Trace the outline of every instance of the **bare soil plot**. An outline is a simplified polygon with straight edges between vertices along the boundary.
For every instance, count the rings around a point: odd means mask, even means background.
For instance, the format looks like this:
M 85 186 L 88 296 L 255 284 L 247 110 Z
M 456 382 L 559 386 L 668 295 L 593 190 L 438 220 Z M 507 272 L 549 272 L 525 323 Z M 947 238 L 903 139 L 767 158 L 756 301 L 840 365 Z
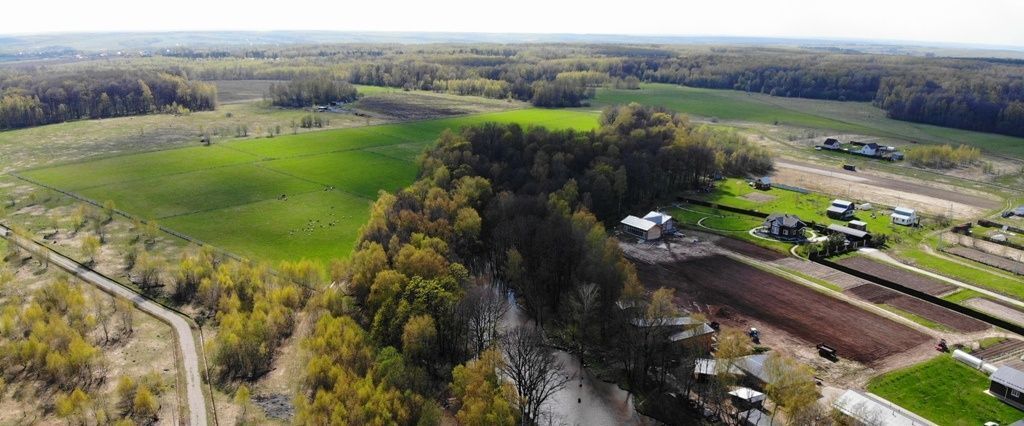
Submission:
M 715 319 L 727 323 L 734 322 L 733 314 L 765 322 L 809 344 L 827 343 L 837 348 L 840 356 L 864 363 L 872 363 L 917 346 L 928 340 L 928 336 L 901 324 L 873 314 L 848 303 L 831 297 L 721 255 L 678 262 L 647 263 L 638 262 L 636 266 L 642 281 L 648 286 L 654 288 L 664 286 L 679 289 L 677 293 L 685 302 L 721 306 Z
M 287 84 L 289 81 L 265 80 L 214 80 L 216 81 L 209 81 L 217 87 L 217 99 L 219 104 L 226 104 L 259 100 L 263 99 L 265 94 L 269 93 L 269 88 L 271 84 Z
M 848 199 L 863 200 L 886 205 L 900 205 L 912 207 L 933 215 L 945 215 L 951 211 L 956 218 L 977 216 L 1002 205 L 998 200 L 973 193 L 968 190 L 939 184 L 929 185 L 907 177 L 887 174 L 883 176 L 875 172 L 870 173 L 845 171 L 838 167 L 834 169 L 788 160 L 776 162 L 777 171 L 773 177 L 777 182 L 803 187 L 819 192 L 839 195 Z
M 714 243 L 719 247 L 747 256 L 760 260 L 773 261 L 783 259 L 787 257 L 785 254 L 749 243 L 731 238 L 718 238 Z
M 362 98 L 354 105 L 359 110 L 401 121 L 435 118 L 467 114 L 499 111 L 522 106 L 522 104 L 476 97 L 463 97 L 425 92 L 396 92 L 392 93 L 383 93 Z
M 1015 339 L 1009 339 L 984 349 L 978 351 L 972 352 L 972 355 L 984 360 L 992 360 L 1014 354 L 1018 354 L 1024 351 L 1024 341 Z
M 871 283 L 870 282 L 860 278 L 818 263 L 792 257 L 787 257 L 773 262 L 773 263 L 788 269 L 797 271 L 806 275 L 823 280 L 840 287 L 845 290 Z
M 1018 262 L 999 256 L 991 254 L 972 248 L 960 246 L 955 246 L 942 250 L 948 253 L 991 266 L 1000 269 L 1020 275 L 1024 275 L 1024 263 Z
M 755 202 L 760 203 L 772 201 L 776 199 L 776 197 L 771 195 L 759 192 L 754 192 L 743 195 L 742 198 Z
M 965 301 L 964 304 L 999 318 L 1018 324 L 1024 325 L 1024 311 L 1019 310 L 989 299 L 979 298 L 973 298 Z
M 974 332 L 981 331 L 991 328 L 988 324 L 970 317 L 928 302 L 873 284 L 866 284 L 846 290 L 847 292 L 867 301 L 878 304 L 886 304 L 935 322 L 963 332 Z
M 937 296 L 947 293 L 956 289 L 953 285 L 922 275 L 893 266 L 877 262 L 861 256 L 857 256 L 839 260 L 839 264 L 849 267 L 904 286 L 913 289 Z

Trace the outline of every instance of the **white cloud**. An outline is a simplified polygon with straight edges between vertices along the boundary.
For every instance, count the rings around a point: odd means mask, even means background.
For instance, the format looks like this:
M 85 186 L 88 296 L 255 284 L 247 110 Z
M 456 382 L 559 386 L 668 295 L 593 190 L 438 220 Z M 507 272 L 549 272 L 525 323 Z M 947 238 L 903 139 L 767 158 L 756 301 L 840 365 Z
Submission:
M 692 35 L 752 36 L 902 40 L 1024 46 L 1024 2 L 1009 0 L 979 0 L 967 3 L 961 0 L 853 0 L 837 1 L 815 0 L 710 0 L 588 1 L 528 0 L 506 1 L 438 0 L 433 1 L 413 0 L 389 1 L 303 0 L 291 2 L 260 0 L 243 1 L 181 0 L 170 2 L 115 0 L 49 0 L 44 2 L 14 1 L 0 6 L 0 33 L 74 32 L 81 31 L 259 30 L 417 31 Z

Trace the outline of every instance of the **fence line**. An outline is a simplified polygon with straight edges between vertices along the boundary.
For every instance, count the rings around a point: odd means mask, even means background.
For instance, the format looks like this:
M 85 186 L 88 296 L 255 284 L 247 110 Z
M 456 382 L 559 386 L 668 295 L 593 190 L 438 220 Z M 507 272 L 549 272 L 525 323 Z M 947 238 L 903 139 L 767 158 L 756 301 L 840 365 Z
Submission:
M 245 258 L 196 238 L 163 226 L 159 226 L 160 231 L 194 244 L 210 247 L 220 254 L 240 262 L 250 262 Z M 72 192 L 66 191 L 13 172 L 8 174 L 25 182 L 65 195 L 76 200 L 90 204 L 99 208 L 104 208 L 102 204 L 96 201 Z M 113 213 L 131 220 L 137 220 L 144 224 L 148 224 L 149 220 L 138 217 L 120 209 L 114 208 Z

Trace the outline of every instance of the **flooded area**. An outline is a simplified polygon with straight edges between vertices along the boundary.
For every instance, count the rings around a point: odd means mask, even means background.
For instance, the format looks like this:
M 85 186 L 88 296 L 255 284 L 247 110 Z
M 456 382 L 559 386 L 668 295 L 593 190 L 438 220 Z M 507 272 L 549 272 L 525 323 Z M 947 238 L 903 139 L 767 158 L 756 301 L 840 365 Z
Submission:
M 615 384 L 603 382 L 581 366 L 579 358 L 565 351 L 554 349 L 554 354 L 563 367 L 561 373 L 569 379 L 564 388 L 555 393 L 543 406 L 544 418 L 539 423 L 543 425 L 601 426 L 610 425 L 654 425 L 655 421 L 636 412 L 632 395 Z M 530 325 L 534 324 L 520 308 L 510 293 L 508 300 L 510 308 L 502 318 L 500 325 L 503 331 L 522 325 Z

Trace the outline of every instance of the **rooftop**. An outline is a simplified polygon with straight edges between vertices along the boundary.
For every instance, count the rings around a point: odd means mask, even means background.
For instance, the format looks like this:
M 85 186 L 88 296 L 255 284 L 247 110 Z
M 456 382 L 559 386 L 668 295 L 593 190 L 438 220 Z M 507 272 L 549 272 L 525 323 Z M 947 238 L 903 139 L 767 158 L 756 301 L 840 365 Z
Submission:
M 737 418 L 744 424 L 758 426 L 771 426 L 775 424 L 771 415 L 759 409 L 751 409 L 737 414 Z
M 699 324 L 703 323 L 702 322 L 695 320 L 691 317 L 687 316 L 679 316 L 677 317 L 652 319 L 638 318 L 631 320 L 631 324 L 637 327 L 675 327 Z
M 855 229 L 849 227 L 836 224 L 831 224 L 826 228 L 831 231 L 840 233 L 857 238 L 864 238 L 870 234 L 866 231 L 859 230 Z
M 991 380 L 1004 385 L 1019 392 L 1024 392 L 1024 373 L 1017 369 L 1008 365 L 1004 365 L 995 371 L 990 377 Z
M 642 218 L 644 219 L 653 222 L 657 224 L 663 224 L 673 219 L 670 215 L 660 212 L 655 211 L 651 211 Z
M 866 424 L 883 424 L 889 426 L 912 426 L 933 425 L 935 424 L 902 408 L 876 395 L 863 393 L 853 390 L 848 390 L 833 402 L 833 406 L 842 413 Z
M 787 227 L 795 227 L 799 224 L 801 224 L 804 222 L 797 216 L 792 214 L 788 214 L 773 213 L 766 218 L 766 222 L 770 222 L 781 221 L 782 226 Z
M 728 393 L 731 395 L 746 401 L 755 402 L 763 401 L 765 398 L 765 394 L 749 388 L 745 387 L 739 387 Z
M 718 360 L 713 358 L 704 358 L 695 360 L 694 372 L 698 374 L 707 375 L 716 375 L 719 373 Z M 738 375 L 743 374 L 742 370 L 732 364 L 729 369 L 731 374 Z
M 736 361 L 735 364 L 739 369 L 765 383 L 769 382 L 770 378 L 766 370 L 764 365 L 768 357 L 768 354 L 756 354 L 754 355 L 749 355 L 741 358 Z
M 620 223 L 627 226 L 640 229 L 644 231 L 648 231 L 654 227 L 658 225 L 658 224 L 649 220 L 630 215 L 623 219 Z
M 681 332 L 673 334 L 669 338 L 669 340 L 675 342 L 684 341 L 691 338 L 708 334 L 715 332 L 708 324 L 702 323 L 700 326 L 685 330 Z

